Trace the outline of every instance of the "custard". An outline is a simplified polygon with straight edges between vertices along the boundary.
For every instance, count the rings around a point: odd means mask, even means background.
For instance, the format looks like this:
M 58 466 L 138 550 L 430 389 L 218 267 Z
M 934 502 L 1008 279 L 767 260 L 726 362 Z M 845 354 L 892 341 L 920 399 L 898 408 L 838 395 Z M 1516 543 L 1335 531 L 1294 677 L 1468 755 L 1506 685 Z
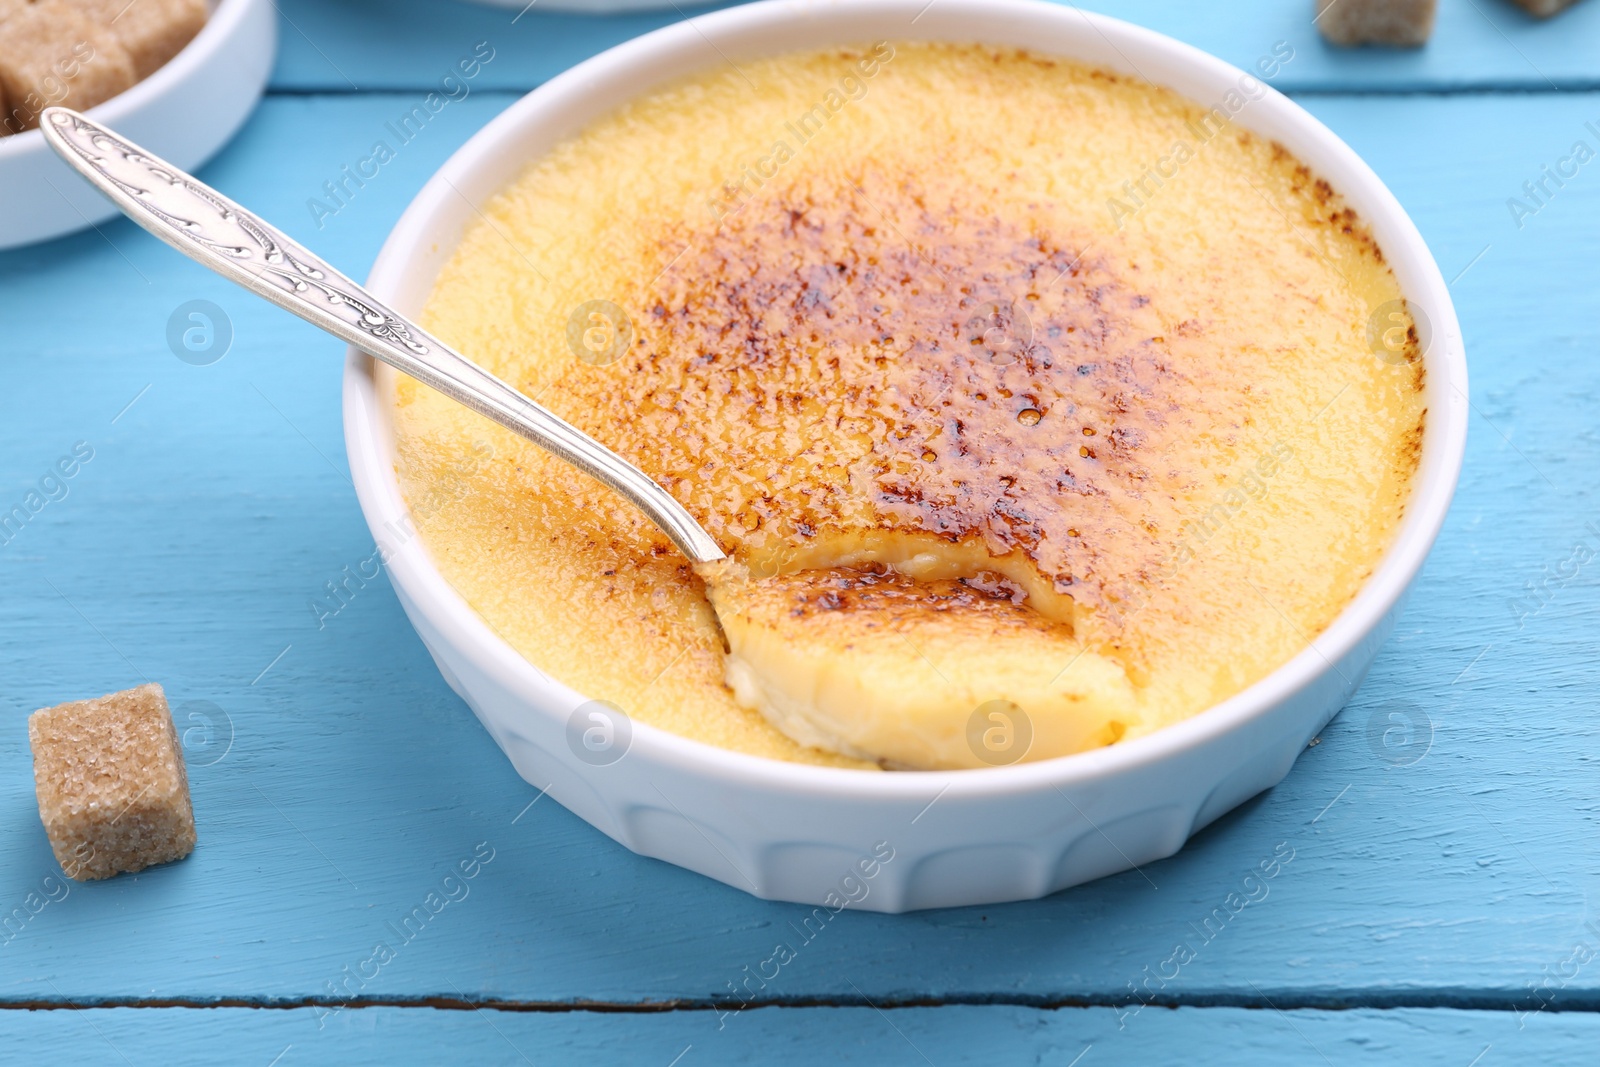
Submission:
M 1422 360 L 1399 286 L 1366 228 L 1335 192 L 1280 146 L 1236 127 L 1228 112 L 1129 77 L 1012 49 L 886 42 L 724 66 L 641 97 L 549 151 L 485 209 L 439 276 L 423 322 L 446 341 L 638 465 L 685 505 L 748 576 L 713 590 L 631 505 L 556 459 L 409 379 L 396 379 L 397 476 L 438 569 L 501 637 L 550 677 L 669 731 L 756 756 L 856 767 L 960 767 L 1045 758 L 1143 736 L 1239 692 L 1294 656 L 1341 611 L 1379 562 L 1405 509 L 1423 435 Z M 493 457 L 464 471 L 460 455 Z

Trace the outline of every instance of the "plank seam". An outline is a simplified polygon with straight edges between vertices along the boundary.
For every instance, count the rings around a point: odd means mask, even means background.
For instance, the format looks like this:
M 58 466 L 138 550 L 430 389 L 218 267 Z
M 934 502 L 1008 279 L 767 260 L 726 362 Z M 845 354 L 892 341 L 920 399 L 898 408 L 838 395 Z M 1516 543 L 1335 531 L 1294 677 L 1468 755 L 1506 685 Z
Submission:
M 0 1011 L 65 1011 L 121 1008 L 152 1009 L 357 1010 L 371 1008 L 391 1008 L 528 1013 L 656 1014 L 684 1012 L 739 1012 L 758 1009 L 864 1008 L 899 1010 L 965 1006 L 974 1007 L 1002 1006 L 1046 1010 L 1153 1008 L 1228 1008 L 1267 1011 L 1451 1010 L 1518 1014 L 1543 1013 L 1600 1014 L 1600 990 L 1564 998 L 1565 1003 L 1535 1001 L 1526 996 L 1514 998 L 1498 992 L 1377 993 L 1244 995 L 1221 993 L 1141 999 L 1128 997 L 1035 997 L 1012 995 L 971 994 L 940 997 L 789 997 L 744 1001 L 709 998 L 679 998 L 659 1001 L 533 1000 L 432 996 L 355 998 L 348 1000 L 324 997 L 262 998 L 234 997 L 99 997 L 84 999 L 0 999 Z

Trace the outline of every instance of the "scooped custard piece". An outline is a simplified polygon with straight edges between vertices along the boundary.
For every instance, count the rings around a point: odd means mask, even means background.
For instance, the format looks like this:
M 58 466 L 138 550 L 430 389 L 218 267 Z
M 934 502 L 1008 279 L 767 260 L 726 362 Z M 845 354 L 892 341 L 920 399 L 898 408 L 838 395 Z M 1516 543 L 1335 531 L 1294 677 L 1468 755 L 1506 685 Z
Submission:
M 976 767 L 1064 755 L 1133 738 L 1192 715 L 1265 677 L 1331 622 L 1377 565 L 1403 513 L 1423 434 L 1422 369 L 1412 317 L 1375 242 L 1338 195 L 1281 147 L 1234 127 L 1222 102 L 1194 102 L 1135 79 L 1010 49 L 883 43 L 721 67 L 642 97 L 555 148 L 492 203 L 441 273 L 424 319 L 442 337 L 640 466 L 679 499 L 730 554 L 728 566 L 698 574 L 634 508 L 571 468 L 408 379 L 397 379 L 397 470 L 418 527 L 441 571 L 496 631 L 553 678 L 668 730 L 745 753 L 853 767 Z
M 1070 753 L 1115 742 L 1139 714 L 1133 686 L 1117 663 L 1089 652 L 1062 663 L 1062 642 L 1071 642 L 1071 628 L 1026 606 L 1020 587 L 983 571 L 969 579 L 917 579 L 885 567 L 812 569 L 759 581 L 735 578 L 711 584 L 711 598 L 730 642 L 726 679 L 742 706 L 758 708 L 785 734 L 809 745 L 899 767 L 980 766 L 1015 762 L 1028 753 Z M 991 704 L 1009 709 L 1008 733 L 992 734 Z

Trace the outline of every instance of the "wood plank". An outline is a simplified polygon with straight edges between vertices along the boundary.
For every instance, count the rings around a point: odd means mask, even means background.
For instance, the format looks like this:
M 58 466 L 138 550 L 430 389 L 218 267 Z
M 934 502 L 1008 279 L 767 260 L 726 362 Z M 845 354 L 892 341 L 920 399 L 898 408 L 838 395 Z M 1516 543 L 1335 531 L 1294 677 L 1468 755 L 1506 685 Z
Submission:
M 16 503 L 75 441 L 91 442 L 95 458 L 0 553 L 0 916 L 15 914 L 58 873 L 35 815 L 24 716 L 34 707 L 154 678 L 168 685 L 186 729 L 193 700 L 223 707 L 234 730 L 224 757 L 197 732 L 193 782 L 201 845 L 185 863 L 70 890 L 0 937 L 0 1001 L 124 998 L 483 997 L 546 1002 L 718 999 L 770 954 L 804 909 L 766 903 L 618 848 L 518 779 L 465 708 L 445 687 L 381 579 L 320 630 L 306 602 L 372 546 L 343 473 L 338 391 L 341 346 L 192 266 L 126 223 L 0 258 L 0 504 Z M 1521 620 L 1510 605 L 1600 519 L 1597 208 L 1600 164 L 1590 164 L 1518 230 L 1504 202 L 1600 116 L 1600 94 L 1553 97 L 1314 98 L 1310 106 L 1370 159 L 1418 220 L 1455 285 L 1473 363 L 1477 418 L 1460 497 L 1407 615 L 1354 703 L 1277 789 L 1222 820 L 1168 862 L 1031 904 L 891 917 L 844 913 L 761 993 L 766 1000 L 849 997 L 1123 1001 L 1188 940 L 1197 956 L 1146 994 L 1162 1003 L 1531 1006 L 1536 995 L 1570 1007 L 1600 1008 L 1600 966 L 1572 964 L 1575 945 L 1600 945 L 1595 783 L 1600 592 L 1595 563 L 1548 587 L 1544 607 Z M 404 202 L 448 152 L 510 99 L 481 93 L 448 109 L 319 231 L 304 202 L 376 137 L 402 97 L 272 97 L 205 176 L 360 276 Z M 214 300 L 232 318 L 232 351 L 208 368 L 179 362 L 164 340 L 169 314 L 190 299 Z M 495 851 L 469 887 L 369 977 L 340 986 L 480 842 Z M 1284 841 L 1296 851 L 1264 899 L 1206 938 L 1199 930 L 1246 873 Z M 1372 747 L 1395 701 L 1418 707 L 1433 725 L 1425 759 L 1402 766 Z
M 1049 1011 L 993 1006 L 876 1011 L 870 1008 L 768 1009 L 721 1020 L 712 1011 L 636 1014 L 479 1012 L 373 1008 L 326 1014 L 319 1009 L 261 1010 L 108 1009 L 2 1013 L 0 1029 L 16 1062 L 53 1062 L 74 1051 L 86 1061 L 177 1067 L 225 1062 L 285 1067 L 314 1062 L 387 1067 L 395 1062 L 528 1064 L 567 1063 L 693 1067 L 710 1063 L 764 1064 L 791 1062 L 952 1067 L 1030 1062 L 1088 1067 L 1109 1063 L 1180 1063 L 1197 1067 L 1277 1067 L 1283 1063 L 1404 1064 L 1416 1067 L 1491 1067 L 1519 1063 L 1579 1067 L 1592 1064 L 1600 1020 L 1591 1015 L 1551 1013 L 1522 1020 L 1506 1013 L 1429 1010 L 1325 1012 L 1187 1008 L 1126 1018 L 1110 1007 Z
M 1093 0 L 1080 6 L 1156 29 L 1248 69 L 1278 41 L 1287 41 L 1296 53 L 1274 84 L 1289 90 L 1437 90 L 1498 87 L 1548 91 L 1555 87 L 1594 87 L 1600 80 L 1593 63 L 1593 43 L 1600 35 L 1600 6 L 1585 3 L 1549 22 L 1534 19 L 1506 0 L 1469 0 L 1441 3 L 1433 39 L 1424 50 L 1339 49 L 1326 45 L 1314 29 L 1312 0 L 1234 0 L 1230 3 L 1199 5 L 1183 0 Z M 547 11 L 536 5 L 519 16 L 518 10 L 444 0 L 390 0 L 376 17 L 371 7 L 304 0 L 281 0 L 281 55 L 272 83 L 278 89 L 333 91 L 431 88 L 480 42 L 487 42 L 496 56 L 474 80 L 475 87 L 528 90 L 576 63 L 618 43 L 684 17 L 676 10 L 612 16 L 589 16 Z M 717 6 L 682 4 L 684 14 L 702 13 Z

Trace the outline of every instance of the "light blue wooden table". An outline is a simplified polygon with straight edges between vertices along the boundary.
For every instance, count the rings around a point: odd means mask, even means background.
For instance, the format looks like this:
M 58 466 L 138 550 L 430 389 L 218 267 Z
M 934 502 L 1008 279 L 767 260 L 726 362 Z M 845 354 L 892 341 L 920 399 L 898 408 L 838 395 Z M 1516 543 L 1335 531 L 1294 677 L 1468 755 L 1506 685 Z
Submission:
M 1278 83 L 1365 155 L 1413 215 L 1452 284 L 1469 347 L 1475 412 L 1461 492 L 1408 612 L 1362 691 L 1279 787 L 1221 820 L 1169 861 L 1032 903 L 894 917 L 846 913 L 743 1013 L 727 1012 L 728 992 L 801 909 L 763 902 L 620 848 L 522 782 L 438 674 L 381 580 L 321 629 L 307 601 L 372 546 L 347 478 L 339 420 L 340 345 L 209 275 L 126 223 L 0 256 L 0 510 L 8 510 L 80 441 L 94 456 L 0 551 L 0 913 L 0 1062 L 260 1064 L 442 1062 L 647 1064 L 842 1062 L 867 1064 L 1414 1063 L 1460 1067 L 1600 1063 L 1600 561 L 1574 564 L 1575 544 L 1600 545 L 1600 161 L 1590 162 L 1519 226 L 1506 202 L 1600 125 L 1600 2 L 1537 25 L 1501 0 L 1443 0 L 1437 36 L 1423 53 L 1334 53 L 1316 40 L 1306 0 L 1103 0 L 1090 6 L 1155 27 L 1246 66 L 1279 39 L 1296 48 Z M 518 95 L 581 58 L 666 20 L 662 17 L 584 18 L 411 0 L 281 0 L 283 49 L 270 94 L 239 137 L 201 173 L 359 277 L 409 198 L 452 150 Z M 35 809 L 24 716 L 35 707 L 147 679 L 165 683 L 185 733 L 201 844 L 187 862 L 64 891 Z M 306 201 L 480 40 L 496 50 L 469 97 L 448 107 L 338 214 L 314 224 Z M 1146 982 L 1179 941 L 1282 842 L 1294 853 L 1265 898 L 1234 918 L 1174 980 Z M 364 967 L 374 945 L 474 849 L 493 853 L 477 879 L 381 968 Z M 234 334 L 226 357 L 206 367 L 175 359 L 165 336 L 174 309 L 199 298 L 223 307 Z M 1405 745 L 1377 744 L 1394 707 L 1412 708 L 1421 726 Z

